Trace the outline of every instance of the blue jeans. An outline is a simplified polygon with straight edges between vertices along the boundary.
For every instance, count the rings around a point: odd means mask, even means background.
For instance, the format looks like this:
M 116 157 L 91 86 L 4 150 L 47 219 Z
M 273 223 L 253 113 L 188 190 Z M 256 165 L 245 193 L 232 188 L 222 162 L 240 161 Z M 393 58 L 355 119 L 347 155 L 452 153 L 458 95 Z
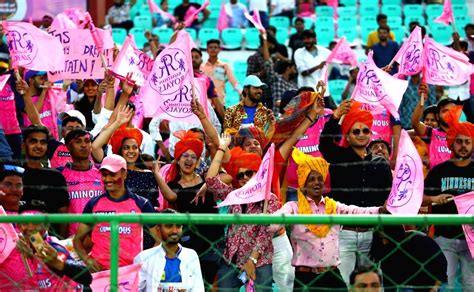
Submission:
M 0 160 L 10 160 L 12 159 L 12 155 L 13 153 L 10 146 L 7 141 L 6 137 L 2 128 L 0 128 Z
M 223 292 L 227 291 L 231 292 L 237 291 L 243 284 L 239 278 L 238 278 L 241 272 L 239 268 L 233 265 L 229 265 L 223 262 L 219 268 L 218 273 L 218 291 Z M 254 283 L 255 287 L 255 291 L 260 292 L 260 291 L 271 292 L 272 290 L 272 280 L 273 276 L 272 271 L 272 265 L 264 265 L 257 268 L 256 271 L 256 279 Z
M 5 135 L 7 141 L 10 147 L 13 152 L 13 159 L 19 160 L 21 157 L 21 146 L 23 141 L 22 140 L 22 134 L 8 134 L 10 135 Z

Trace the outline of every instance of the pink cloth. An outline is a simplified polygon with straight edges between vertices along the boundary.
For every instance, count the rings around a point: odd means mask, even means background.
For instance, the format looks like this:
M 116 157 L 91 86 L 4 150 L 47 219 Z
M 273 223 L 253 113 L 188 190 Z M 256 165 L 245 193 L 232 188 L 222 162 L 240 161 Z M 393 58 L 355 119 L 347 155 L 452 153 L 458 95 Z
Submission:
M 228 27 L 228 18 L 225 7 L 225 1 L 222 1 L 221 6 L 220 14 L 219 15 L 217 25 L 218 30 L 222 32 L 222 30 Z
M 436 42 L 429 37 L 425 37 L 423 56 L 423 63 L 425 72 L 424 77 L 427 83 L 434 85 L 451 86 L 460 85 L 470 80 L 471 73 L 474 73 L 474 65 L 470 63 L 468 57 L 464 54 L 442 45 Z
M 53 89 L 49 89 L 46 94 L 43 105 L 39 113 L 41 121 L 44 126 L 48 127 L 51 132 L 51 134 L 55 139 L 59 139 L 59 132 L 57 122 L 57 116 L 58 114 L 55 107 L 57 98 L 57 96 Z M 27 126 L 31 125 L 31 121 L 27 117 L 26 113 L 23 114 L 24 120 L 24 125 Z M 33 103 L 37 102 L 40 96 L 33 96 L 32 99 Z
M 326 237 L 320 238 L 315 235 L 307 229 L 305 225 L 300 224 L 293 225 L 290 239 L 293 249 L 293 253 L 292 266 L 323 267 L 337 266 L 340 264 L 339 251 L 339 237 L 340 225 L 332 225 L 331 229 Z M 351 205 L 347 205 L 337 202 L 336 214 L 378 214 L 380 207 L 372 207 L 364 208 Z M 287 203 L 281 208 L 273 214 L 298 214 L 298 204 L 295 200 Z M 309 203 L 314 214 L 325 214 L 325 200 L 324 198 L 317 204 L 313 200 L 308 199 Z M 272 225 L 271 230 L 277 230 L 281 227 L 277 225 Z
M 372 135 L 371 139 L 374 140 L 378 139 L 382 139 L 391 145 L 392 145 L 392 137 L 393 131 L 391 125 L 390 118 L 390 114 L 384 107 L 368 104 L 363 104 L 362 108 L 371 112 L 373 119 L 371 130 L 372 130 Z
M 446 132 L 442 131 L 439 129 L 432 129 L 431 140 L 429 146 L 428 152 L 429 156 L 429 166 L 430 170 L 435 166 L 449 160 L 451 156 L 451 152 L 447 144 L 446 136 Z
M 11 223 L 0 223 L 0 263 L 4 262 L 9 256 L 12 251 L 15 250 L 16 245 L 16 241 L 18 238 L 16 231 Z M 5 211 L 1 205 L 0 208 L 0 216 L 7 216 Z
M 72 170 L 68 165 L 61 171 L 66 181 L 69 198 L 68 214 L 82 214 L 85 206 L 90 199 L 101 195 L 105 191 L 99 170 L 93 166 L 88 171 L 82 171 Z M 73 235 L 77 233 L 78 223 L 71 223 L 69 226 L 69 235 Z
M 453 198 L 454 199 L 459 215 L 474 215 L 474 210 L 473 206 L 474 198 L 474 192 L 470 192 Z M 462 225 L 465 235 L 466 240 L 471 254 L 471 257 L 474 258 L 474 234 L 472 226 L 467 224 Z
M 51 159 L 50 160 L 51 168 L 55 168 L 64 167 L 67 163 L 72 162 L 72 160 L 71 155 L 66 145 L 62 143 L 56 149 Z
M 357 53 L 353 50 L 351 48 L 349 43 L 346 39 L 344 35 L 337 43 L 336 45 L 329 55 L 326 60 L 327 63 L 331 63 L 333 62 L 343 64 L 349 64 L 354 67 L 359 65 L 358 64 Z
M 253 15 L 250 15 L 247 10 L 244 13 L 245 16 L 255 27 L 256 28 L 261 31 L 264 31 L 265 29 L 262 24 L 261 21 L 260 17 L 259 12 L 256 8 L 253 12 Z
M 118 270 L 118 281 L 119 291 L 139 291 L 139 272 L 142 264 L 134 264 L 128 266 L 120 267 Z M 93 291 L 110 291 L 110 270 L 106 270 L 108 271 L 103 271 L 92 274 L 93 280 L 90 286 Z
M 138 95 L 134 95 L 129 98 L 130 99 L 128 100 L 134 104 L 136 108 L 135 110 L 135 114 L 133 118 L 132 123 L 135 127 L 141 129 L 143 128 L 144 112 L 144 106 L 140 96 Z
M 167 18 L 171 19 L 174 24 L 176 22 L 176 18 L 171 14 L 162 10 L 153 0 L 147 0 L 148 2 L 149 8 L 152 13 L 157 13 Z
M 64 13 L 59 13 L 54 19 L 51 25 L 50 29 L 71 29 L 78 28 L 78 26 Z
M 434 22 L 441 23 L 446 25 L 450 25 L 452 22 L 454 25 L 454 17 L 452 7 L 451 0 L 444 0 L 444 4 L 442 14 L 438 17 L 433 20 Z
M 270 147 L 267 151 L 257 172 L 254 177 L 249 180 L 244 186 L 229 193 L 226 197 L 224 201 L 216 206 L 219 207 L 252 203 L 258 202 L 267 199 L 270 195 L 272 179 L 274 171 L 274 165 L 275 145 L 272 143 Z
M 205 0 L 205 1 L 201 6 L 199 9 L 196 9 L 192 6 L 189 7 L 184 17 L 184 25 L 185 27 L 189 27 L 194 21 L 198 19 L 199 13 L 203 11 L 210 3 L 209 0 Z
M 0 123 L 6 135 L 17 134 L 21 133 L 21 131 L 18 120 L 16 114 L 16 109 L 15 98 L 14 93 L 9 84 L 6 84 L 0 92 Z
M 417 74 L 421 72 L 422 64 L 423 41 L 422 40 L 421 28 L 417 26 L 412 32 L 409 37 L 403 44 L 391 62 L 396 61 L 399 65 L 399 72 L 395 75 L 398 77 L 409 76 Z
M 424 183 L 423 164 L 420 156 L 417 151 L 417 150 L 408 134 L 405 130 L 402 129 L 399 144 L 399 151 L 397 158 L 393 179 L 392 188 L 387 203 L 387 208 L 390 213 L 398 215 L 417 215 L 422 203 L 424 191 Z

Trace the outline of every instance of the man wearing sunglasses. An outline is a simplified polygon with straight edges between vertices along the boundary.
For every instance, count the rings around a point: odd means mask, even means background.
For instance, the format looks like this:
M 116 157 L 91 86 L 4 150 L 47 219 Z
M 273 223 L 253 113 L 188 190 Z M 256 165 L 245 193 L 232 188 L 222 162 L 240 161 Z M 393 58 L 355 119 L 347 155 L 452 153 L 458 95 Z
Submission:
M 330 164 L 331 196 L 336 200 L 348 205 L 354 205 L 365 207 L 383 205 L 390 192 L 392 181 L 392 176 L 389 163 L 384 157 L 370 153 L 368 146 L 371 139 L 373 116 L 369 111 L 361 110 L 361 103 L 345 99 L 339 106 L 325 125 L 320 137 L 320 150 L 324 157 Z M 339 268 L 344 281 L 349 285 L 349 275 L 356 267 L 367 263 L 373 235 L 373 228 L 369 226 L 350 226 L 344 225 L 340 235 L 340 254 L 341 264 Z M 335 139 L 340 137 L 342 141 Z

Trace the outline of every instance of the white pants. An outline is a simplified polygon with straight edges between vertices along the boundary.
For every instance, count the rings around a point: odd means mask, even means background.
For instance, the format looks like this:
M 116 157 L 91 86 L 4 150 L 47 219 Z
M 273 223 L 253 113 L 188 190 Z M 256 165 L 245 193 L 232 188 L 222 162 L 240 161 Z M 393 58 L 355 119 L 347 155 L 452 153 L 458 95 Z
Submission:
M 294 267 L 290 264 L 293 256 L 293 251 L 290 242 L 286 233 L 286 231 L 284 234 L 273 238 L 272 242 L 274 250 L 273 257 L 273 262 L 272 266 L 273 270 L 273 279 L 276 284 L 281 292 L 289 292 L 293 291 L 293 285 L 295 276 L 295 272 Z
M 454 289 L 456 277 L 456 273 L 459 263 L 461 267 L 462 279 L 462 283 L 463 291 L 474 291 L 474 261 L 470 253 L 466 240 L 456 239 L 451 239 L 440 236 L 435 238 L 436 243 L 437 242 L 446 258 L 447 262 L 447 269 L 448 285 L 450 290 Z
M 373 231 L 361 232 L 352 231 L 342 229 L 339 234 L 339 245 L 340 259 L 341 263 L 338 268 L 339 268 L 342 277 L 348 287 L 350 286 L 350 275 L 355 268 L 357 262 L 357 266 L 361 266 L 370 264 L 370 261 L 368 257 L 371 247 L 373 236 Z

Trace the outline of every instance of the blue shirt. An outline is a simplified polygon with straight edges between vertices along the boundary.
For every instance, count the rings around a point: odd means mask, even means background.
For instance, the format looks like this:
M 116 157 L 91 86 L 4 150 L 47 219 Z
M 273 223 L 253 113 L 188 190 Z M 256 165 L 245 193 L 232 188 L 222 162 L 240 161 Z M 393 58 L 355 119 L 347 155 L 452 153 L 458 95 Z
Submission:
M 372 48 L 373 52 L 373 58 L 376 65 L 380 68 L 387 66 L 396 54 L 398 52 L 399 48 L 398 43 L 388 40 L 387 44 L 388 45 L 384 46 L 380 43 L 375 44 Z M 398 71 L 395 65 L 393 67 L 392 65 L 392 70 L 389 74 L 394 74 Z
M 244 105 L 244 109 L 245 113 L 246 114 L 242 120 L 241 125 L 253 125 L 254 121 L 254 117 L 256 112 L 257 107 L 248 107 Z
M 181 283 L 182 279 L 180 269 L 180 263 L 181 263 L 180 259 L 176 257 L 171 259 L 167 257 L 166 256 L 166 261 L 165 266 L 161 280 L 162 283 Z

